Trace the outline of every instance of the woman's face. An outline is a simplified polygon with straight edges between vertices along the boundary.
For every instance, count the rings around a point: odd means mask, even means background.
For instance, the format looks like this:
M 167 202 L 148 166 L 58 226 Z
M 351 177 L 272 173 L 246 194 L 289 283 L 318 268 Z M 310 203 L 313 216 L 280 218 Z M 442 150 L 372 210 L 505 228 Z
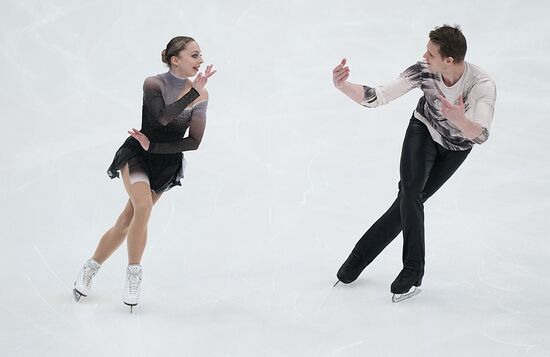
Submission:
M 200 48 L 196 42 L 192 41 L 187 44 L 184 50 L 180 51 L 177 56 L 172 57 L 172 68 L 179 76 L 186 77 L 190 77 L 195 76 L 198 72 L 200 66 L 203 62 L 201 53 Z

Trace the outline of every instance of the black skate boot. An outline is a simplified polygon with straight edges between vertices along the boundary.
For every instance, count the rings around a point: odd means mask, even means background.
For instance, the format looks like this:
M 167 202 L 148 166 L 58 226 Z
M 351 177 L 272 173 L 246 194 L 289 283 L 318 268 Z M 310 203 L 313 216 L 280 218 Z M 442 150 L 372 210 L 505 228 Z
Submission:
M 334 286 L 340 281 L 346 284 L 348 284 L 356 280 L 363 270 L 365 269 L 366 265 L 360 255 L 353 250 L 347 259 L 340 268 L 337 273 L 338 281 Z
M 422 274 L 418 271 L 411 269 L 407 268 L 403 268 L 402 270 L 391 285 L 392 299 L 393 303 L 402 301 L 412 297 L 420 293 L 422 290 L 418 288 L 421 284 L 422 280 Z

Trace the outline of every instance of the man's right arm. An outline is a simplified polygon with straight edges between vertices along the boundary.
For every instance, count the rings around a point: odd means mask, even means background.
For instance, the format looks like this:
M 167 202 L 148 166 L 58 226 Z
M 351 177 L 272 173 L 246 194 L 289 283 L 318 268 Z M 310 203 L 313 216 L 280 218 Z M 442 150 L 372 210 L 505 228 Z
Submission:
M 364 95 L 364 90 L 362 85 L 356 84 L 347 81 L 343 81 L 337 88 L 347 96 L 357 103 L 360 104 L 365 100 Z
M 407 69 L 397 78 L 385 84 L 375 88 L 365 85 L 355 84 L 347 81 L 349 74 L 349 68 L 345 66 L 345 58 L 333 71 L 333 80 L 335 87 L 357 103 L 372 108 L 389 103 L 391 101 L 405 94 L 414 88 L 420 86 L 421 78 L 421 68 L 419 64 L 415 64 Z

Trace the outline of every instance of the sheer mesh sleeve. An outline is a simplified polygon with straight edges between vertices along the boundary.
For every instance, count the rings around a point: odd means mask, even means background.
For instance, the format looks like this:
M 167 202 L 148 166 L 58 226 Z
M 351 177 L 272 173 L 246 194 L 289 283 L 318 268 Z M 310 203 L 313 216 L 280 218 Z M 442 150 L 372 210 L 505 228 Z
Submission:
M 154 77 L 150 77 L 145 80 L 143 88 L 144 96 L 143 101 L 144 107 L 150 115 L 149 117 L 157 121 L 162 125 L 165 126 L 175 119 L 189 104 L 199 97 L 199 93 L 193 88 L 177 101 L 171 104 L 166 106 L 162 95 L 160 79 Z
M 148 152 L 159 154 L 168 154 L 194 150 L 198 148 L 202 140 L 202 139 L 206 125 L 206 113 L 208 101 L 204 101 L 200 102 L 194 106 L 191 119 L 191 123 L 189 129 L 189 135 L 186 137 L 176 141 L 159 143 L 151 142 L 149 148 Z
M 399 75 L 399 77 L 383 85 L 374 88 L 363 84 L 364 96 L 361 105 L 372 108 L 389 103 L 391 101 L 402 96 L 408 92 L 415 88 L 420 87 L 422 79 L 422 64 L 419 62 L 409 67 Z

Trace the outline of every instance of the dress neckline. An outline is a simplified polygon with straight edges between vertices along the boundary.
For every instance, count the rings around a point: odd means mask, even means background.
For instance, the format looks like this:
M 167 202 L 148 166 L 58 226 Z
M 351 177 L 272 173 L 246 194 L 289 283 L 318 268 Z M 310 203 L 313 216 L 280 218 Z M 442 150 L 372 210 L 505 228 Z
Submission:
M 183 81 L 185 81 L 189 79 L 185 77 L 180 77 L 175 74 L 171 71 L 169 69 L 168 74 L 169 74 L 176 79 Z

